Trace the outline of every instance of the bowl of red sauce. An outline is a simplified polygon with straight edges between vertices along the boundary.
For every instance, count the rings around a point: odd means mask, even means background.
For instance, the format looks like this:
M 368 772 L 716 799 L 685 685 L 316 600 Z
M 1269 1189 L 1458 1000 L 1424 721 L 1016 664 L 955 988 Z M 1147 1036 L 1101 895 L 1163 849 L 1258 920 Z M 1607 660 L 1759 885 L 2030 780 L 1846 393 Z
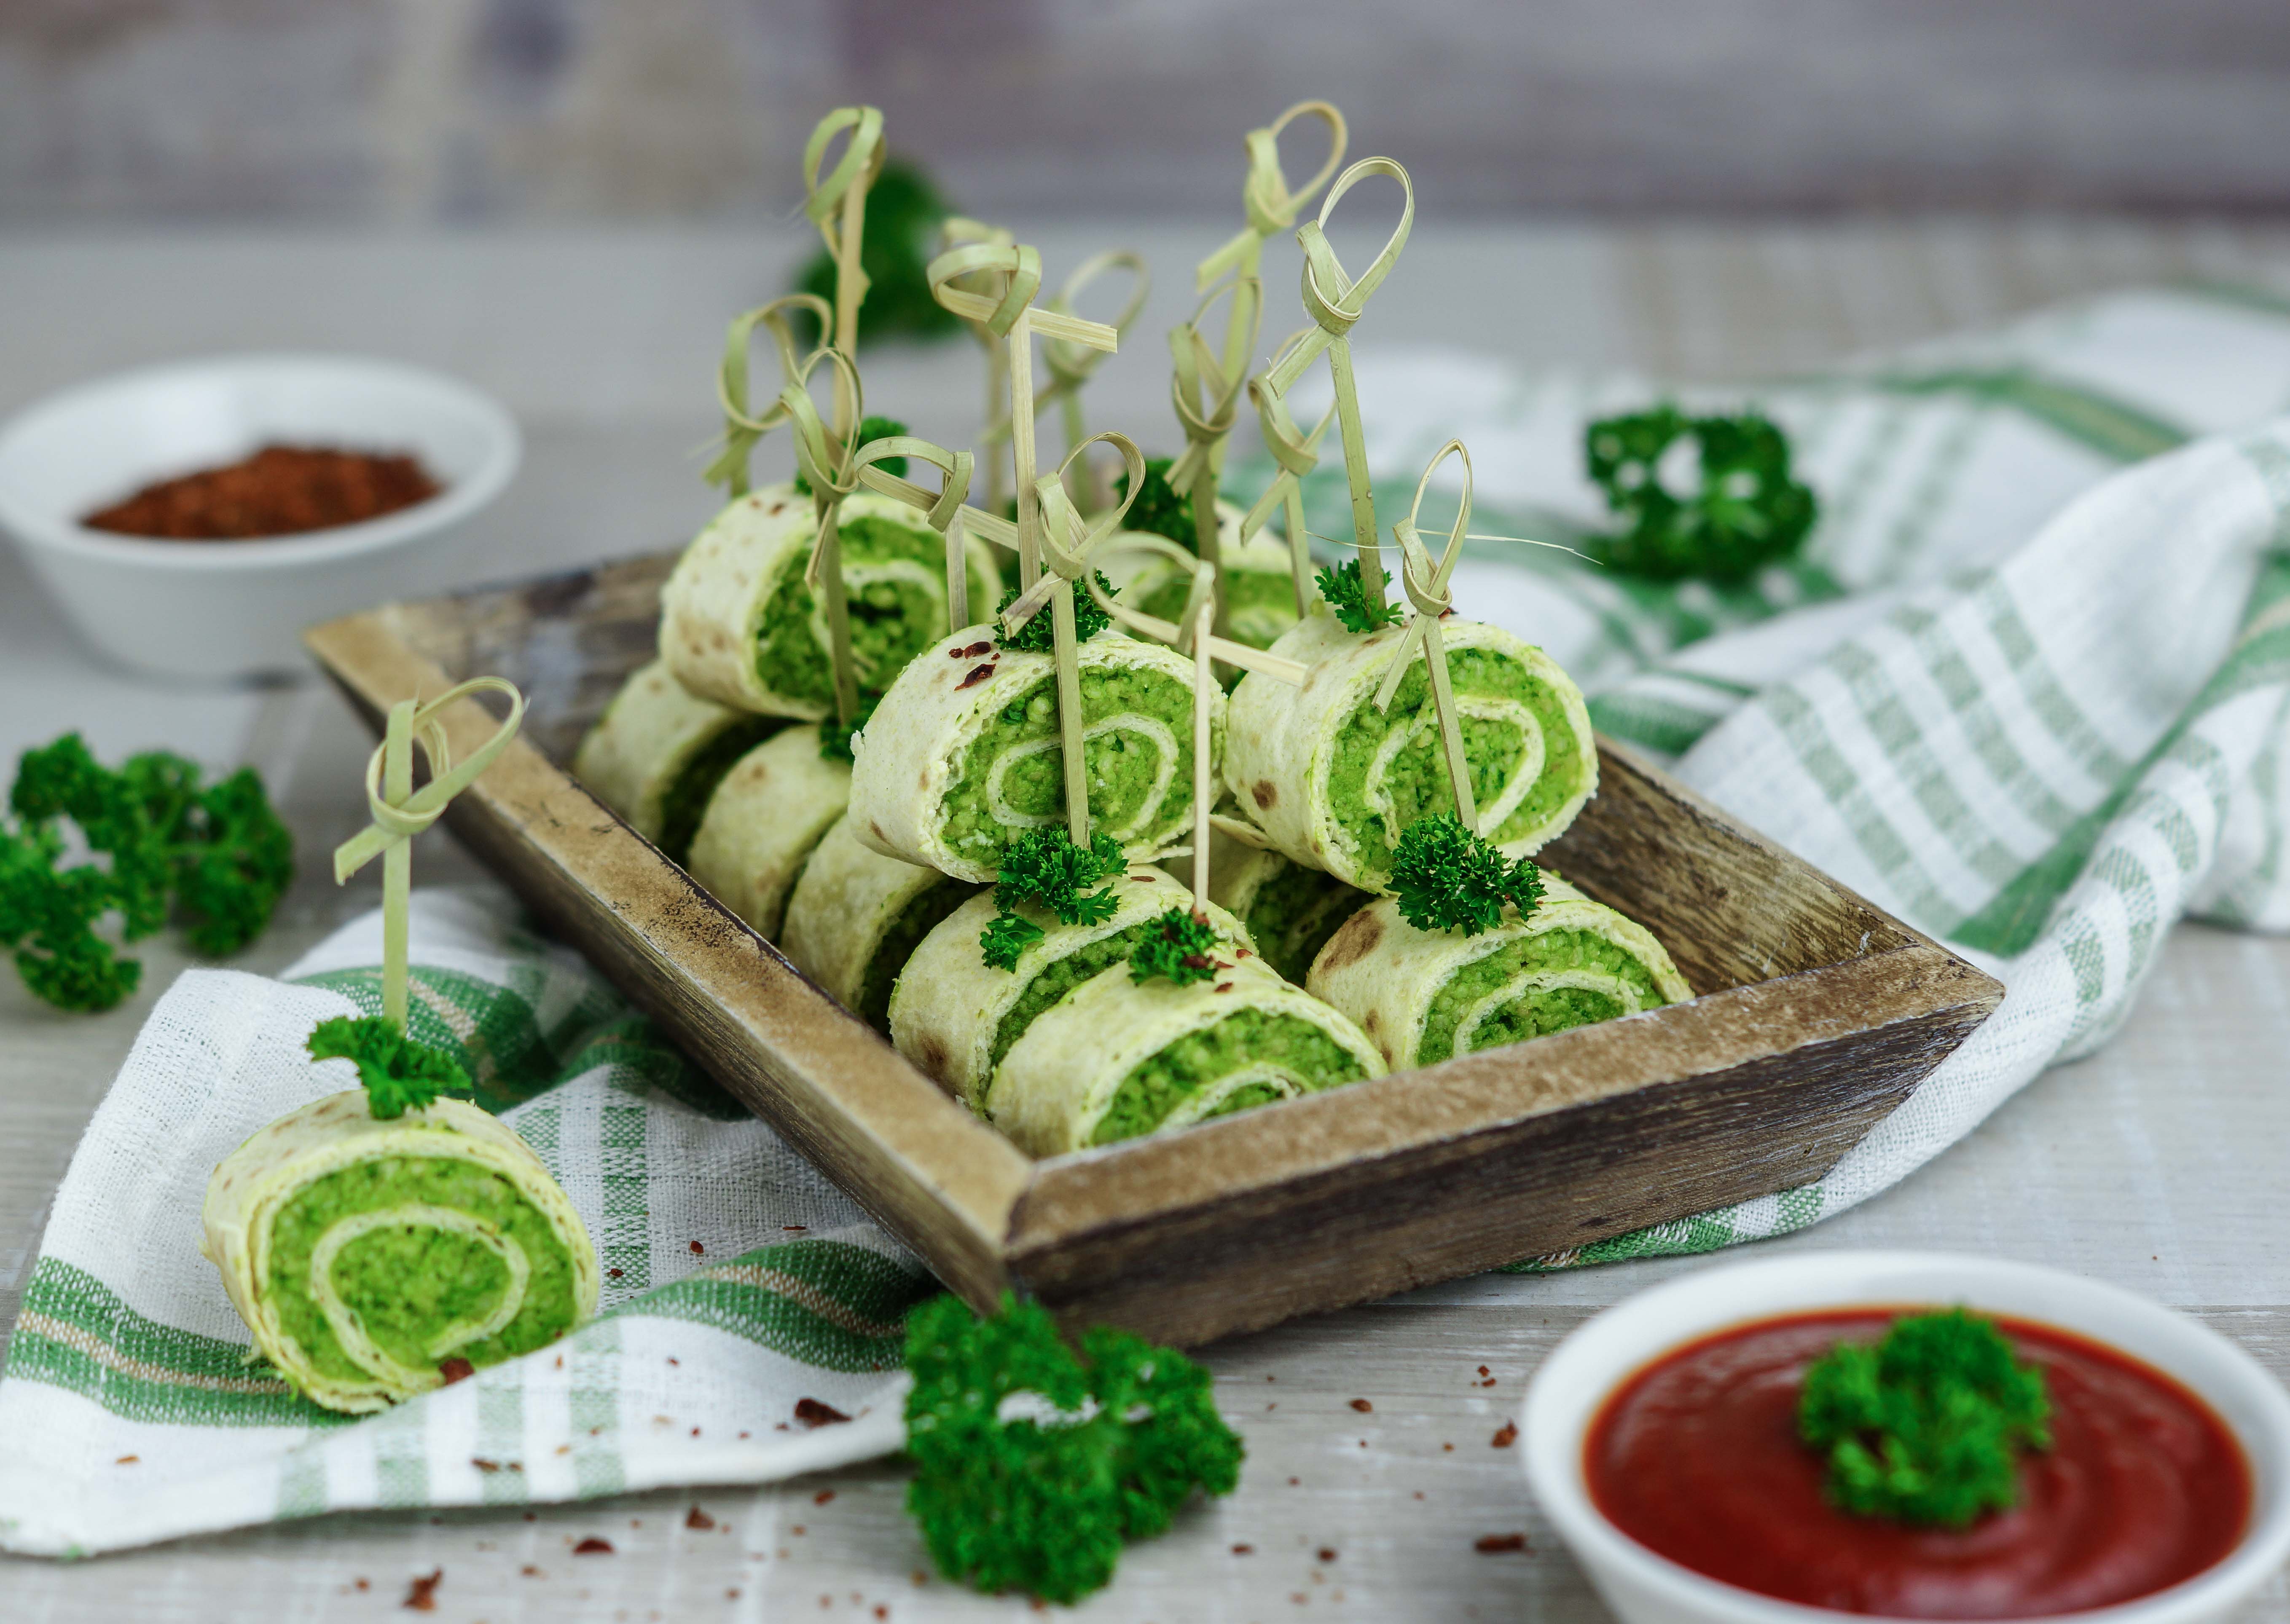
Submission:
M 454 379 L 390 361 L 348 356 L 258 353 L 173 363 L 101 378 L 46 397 L 0 426 L 0 524 L 83 640 L 110 662 L 164 677 L 230 678 L 306 668 L 299 636 L 303 627 L 382 600 L 441 589 L 459 579 L 452 564 L 470 521 L 504 490 L 518 465 L 522 444 L 516 423 L 500 404 Z
M 2246 1351 L 2197 1321 L 2115 1286 L 2034 1265 L 1943 1254 L 1837 1252 L 1790 1254 L 1690 1274 L 1608 1309 L 1571 1335 L 1540 1368 L 1527 1396 L 1525 1464 L 1537 1500 L 1623 1624 L 1770 1624 L 1836 1617 L 2087 1620 L 2112 1624 L 2184 1624 L 2226 1617 L 2290 1555 L 2290 1395 Z M 1829 1458 L 1802 1436 L 1798 1410 L 1807 1370 L 1839 1344 L 1878 1344 L 1898 1321 L 1954 1308 L 1993 1324 L 2021 1368 L 2039 1372 L 2049 1409 L 2042 1446 L 2014 1451 L 2010 1503 L 1955 1526 L 1856 1514 L 1840 1506 Z

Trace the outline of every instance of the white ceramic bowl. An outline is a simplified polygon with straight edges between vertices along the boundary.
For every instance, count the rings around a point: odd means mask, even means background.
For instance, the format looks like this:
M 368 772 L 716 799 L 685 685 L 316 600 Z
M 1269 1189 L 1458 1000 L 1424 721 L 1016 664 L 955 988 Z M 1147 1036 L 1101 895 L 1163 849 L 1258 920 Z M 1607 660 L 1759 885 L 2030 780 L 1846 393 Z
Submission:
M 221 679 L 303 667 L 299 635 L 304 626 L 404 593 L 421 564 L 505 487 L 518 465 L 522 444 L 515 422 L 499 403 L 452 380 L 404 364 L 361 357 L 284 354 L 233 356 L 140 369 L 85 383 L 36 403 L 0 427 L 0 521 L 74 626 L 98 652 L 120 665 L 165 676 Z M 284 537 L 222 542 L 139 539 L 84 529 L 80 516 L 160 479 L 236 460 L 271 441 L 416 453 L 444 488 L 431 500 L 369 522 Z
M 1596 1509 L 1588 1492 L 1583 1462 L 1586 1432 L 1605 1398 L 1629 1375 L 1684 1343 L 1736 1324 L 1791 1314 L 1861 1306 L 1958 1305 L 2063 1328 L 2123 1351 L 2172 1376 L 2208 1403 L 2240 1441 L 2254 1472 L 2253 1516 L 2241 1543 L 2225 1560 L 2183 1583 L 2128 1603 L 2054 1618 L 2108 1624 L 2190 1624 L 2225 1617 L 2290 1555 L 2290 1396 L 2247 1353 L 2196 1321 L 2121 1289 L 2052 1268 L 1982 1257 L 1914 1252 L 1796 1252 L 1688 1274 L 1601 1313 L 1565 1340 L 1536 1372 L 1526 1398 L 1525 1466 L 1534 1497 L 1623 1624 L 1838 1624 L 1850 1615 L 1771 1598 L 1704 1577 L 1655 1554 L 1620 1532 Z

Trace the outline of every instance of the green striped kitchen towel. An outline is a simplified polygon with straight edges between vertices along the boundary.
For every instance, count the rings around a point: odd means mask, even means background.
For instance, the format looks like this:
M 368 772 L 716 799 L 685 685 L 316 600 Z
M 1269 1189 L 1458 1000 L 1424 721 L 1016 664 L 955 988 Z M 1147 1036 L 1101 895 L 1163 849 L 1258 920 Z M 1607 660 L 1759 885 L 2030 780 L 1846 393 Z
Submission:
M 2290 299 L 2258 290 L 2186 287 L 2111 295 L 1815 378 L 1723 393 L 1683 390 L 1688 403 L 1759 405 L 1786 426 L 1822 514 L 1800 560 L 1739 588 L 1635 583 L 1548 550 L 1477 541 L 1455 576 L 1457 607 L 1537 641 L 1583 681 L 1600 729 L 1669 761 L 1685 781 L 1855 889 L 1998 974 L 2009 991 L 1998 1014 L 1819 1184 L 1518 1266 L 1528 1268 L 1701 1251 L 1793 1230 L 1885 1189 L 1958 1139 L 2044 1068 L 2086 1053 L 2120 1024 L 2171 924 L 2186 916 L 2253 930 L 2290 930 Z M 1604 505 L 1581 470 L 1586 422 L 1660 397 L 1644 380 L 1518 377 L 1477 357 L 1364 355 L 1358 374 L 1381 513 L 1401 512 L 1423 462 L 1451 433 L 1467 440 L 1478 470 L 1474 530 L 1567 541 L 1601 524 Z M 1342 475 L 1333 461 L 1307 482 L 1311 528 L 1323 537 L 1349 534 Z
M 380 1012 L 378 915 L 347 925 L 276 980 L 221 969 L 186 972 L 156 1006 L 59 1188 L 0 1380 L 0 1548 L 75 1556 L 232 1526 L 347 1508 L 521 1504 L 674 1484 L 763 1481 L 898 1448 L 903 1314 L 933 1288 L 924 1269 L 797 1154 L 694 1070 L 572 953 L 523 933 L 497 894 L 423 890 L 413 896 L 413 1034 L 457 1054 L 493 1109 L 531 1144 L 582 1212 L 605 1270 L 598 1318 L 562 1342 L 372 1418 L 355 1420 L 308 1404 L 249 1355 L 249 1339 L 197 1244 L 204 1188 L 217 1162 L 262 1124 L 342 1085 L 301 1050 L 311 1026 L 330 1015 Z

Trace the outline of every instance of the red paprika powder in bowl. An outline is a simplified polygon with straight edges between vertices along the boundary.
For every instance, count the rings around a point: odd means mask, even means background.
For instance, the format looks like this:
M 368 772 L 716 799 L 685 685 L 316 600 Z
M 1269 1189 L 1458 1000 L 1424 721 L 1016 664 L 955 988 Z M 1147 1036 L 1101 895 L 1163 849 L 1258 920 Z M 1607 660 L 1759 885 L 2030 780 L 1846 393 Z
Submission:
M 2279 1565 L 2290 1545 L 2290 1397 L 2242 1350 L 2196 1322 L 2112 1286 L 2030 1265 L 1917 1253 L 1803 1252 L 1697 1272 L 1627 1301 L 1581 1327 L 1544 1362 L 1527 1398 L 1525 1466 L 1538 1501 L 1623 1620 L 1758 1624 L 1829 1618 L 2073 1618 L 2119 1624 L 2182 1624 L 2224 1616 Z
M 0 523 L 81 636 L 110 662 L 166 676 L 227 678 L 302 668 L 301 628 L 372 603 L 456 585 L 452 542 L 513 477 L 522 450 L 516 425 L 500 404 L 452 379 L 388 361 L 313 355 L 252 355 L 172 364 L 99 379 L 38 402 L 0 427 Z

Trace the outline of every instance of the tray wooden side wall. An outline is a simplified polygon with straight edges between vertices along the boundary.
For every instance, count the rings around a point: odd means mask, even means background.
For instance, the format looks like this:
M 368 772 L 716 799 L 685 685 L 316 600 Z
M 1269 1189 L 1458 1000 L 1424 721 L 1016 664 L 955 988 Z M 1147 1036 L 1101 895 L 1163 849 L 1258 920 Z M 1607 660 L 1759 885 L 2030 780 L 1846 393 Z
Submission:
M 452 829 L 556 931 L 584 951 L 702 1065 L 973 1301 L 1014 1284 L 1079 1320 L 1116 1323 L 1185 1346 L 1806 1184 L 1823 1173 L 1992 1011 L 2003 989 L 1984 974 L 1717 811 L 1626 751 L 1601 740 L 1601 793 L 1544 860 L 1660 935 L 1700 996 L 1693 1002 L 1142 1140 L 1036 1164 L 973 1117 L 572 781 L 560 766 L 628 672 L 650 657 L 667 558 L 649 558 L 420 604 L 391 605 L 313 629 L 309 646 L 370 722 L 397 700 L 486 672 L 516 681 L 530 700 L 525 736 L 447 815 Z M 447 719 L 458 748 L 475 745 L 492 722 L 468 700 Z

